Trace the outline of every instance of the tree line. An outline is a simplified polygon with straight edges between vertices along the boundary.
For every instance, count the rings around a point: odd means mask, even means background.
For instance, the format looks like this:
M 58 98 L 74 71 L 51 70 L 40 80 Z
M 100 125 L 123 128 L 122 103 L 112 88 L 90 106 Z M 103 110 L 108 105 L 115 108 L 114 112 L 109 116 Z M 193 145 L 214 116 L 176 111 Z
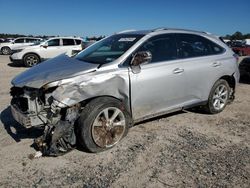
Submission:
M 242 34 L 242 33 L 238 31 L 236 32 L 235 33 L 231 35 L 227 35 L 223 37 L 224 39 L 233 40 L 239 40 L 250 39 L 250 33 L 244 34 Z
M 26 37 L 31 37 L 44 38 L 57 37 L 55 36 L 39 35 L 28 35 L 16 34 L 12 34 L 0 33 L 0 38 L 9 38 Z M 238 31 L 237 30 L 234 34 L 230 35 L 228 34 L 223 37 L 224 39 L 235 40 L 239 40 L 248 39 L 246 38 L 250 39 L 250 33 L 244 34 Z M 101 36 L 97 37 L 93 36 L 95 37 L 86 37 L 87 40 L 99 40 L 105 37 L 106 36 Z
M 16 34 L 12 34 L 0 33 L 0 38 L 4 38 L 4 39 L 8 38 L 12 38 L 25 37 L 33 37 L 47 39 L 45 38 L 58 37 L 60 36 L 56 36 L 40 35 L 28 35 Z M 92 37 L 86 37 L 86 40 L 95 40 L 97 41 L 105 37 L 106 36 L 94 36 Z
M 8 38 L 12 38 L 25 37 L 32 37 L 41 38 L 45 38 L 56 37 L 54 36 L 40 35 L 28 35 L 18 34 L 14 34 L 0 33 L 0 38 L 4 38 L 4 39 Z

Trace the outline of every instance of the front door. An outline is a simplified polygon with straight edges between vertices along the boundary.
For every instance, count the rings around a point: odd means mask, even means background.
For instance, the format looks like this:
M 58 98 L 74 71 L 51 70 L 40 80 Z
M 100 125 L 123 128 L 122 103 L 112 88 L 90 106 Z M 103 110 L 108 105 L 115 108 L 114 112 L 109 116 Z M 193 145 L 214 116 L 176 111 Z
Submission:
M 186 96 L 185 92 L 187 88 L 186 84 L 186 80 L 185 71 L 182 64 L 177 59 L 177 52 L 175 36 L 174 34 L 165 34 L 151 38 L 143 44 L 137 51 L 150 51 L 152 55 L 152 60 L 149 64 L 141 65 L 141 69 L 139 73 L 133 73 L 132 69 L 130 72 L 131 86 L 131 105 L 132 109 L 133 119 L 137 120 L 144 117 L 162 113 L 169 110 L 176 109 L 183 106 L 186 101 Z
M 61 49 L 60 43 L 60 39 L 52 39 L 48 41 L 45 47 L 41 46 L 40 55 L 42 59 L 47 59 L 55 57 L 63 53 Z

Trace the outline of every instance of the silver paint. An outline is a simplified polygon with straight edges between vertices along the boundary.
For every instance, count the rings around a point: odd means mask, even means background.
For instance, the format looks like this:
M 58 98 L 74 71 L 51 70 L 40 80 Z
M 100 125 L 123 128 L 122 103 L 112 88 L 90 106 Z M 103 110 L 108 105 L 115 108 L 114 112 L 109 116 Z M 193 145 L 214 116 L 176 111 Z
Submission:
M 239 77 L 239 72 L 232 51 L 223 43 L 213 36 L 205 33 L 181 30 L 158 30 L 154 32 L 149 32 L 133 46 L 119 58 L 112 62 L 99 67 L 97 65 L 79 61 L 73 58 L 62 55 L 48 61 L 40 64 L 16 77 L 12 82 L 13 85 L 19 87 L 47 88 L 57 86 L 56 90 L 53 91 L 52 95 L 55 100 L 68 106 L 72 106 L 82 101 L 96 97 L 103 96 L 110 96 L 121 100 L 129 110 L 132 109 L 131 115 L 134 120 L 141 119 L 151 115 L 158 114 L 202 102 L 207 100 L 210 91 L 214 83 L 220 78 L 225 75 L 234 77 L 237 84 Z M 222 54 L 202 57 L 174 60 L 142 65 L 139 67 L 141 72 L 134 73 L 130 67 L 123 66 L 123 62 L 145 41 L 149 38 L 156 35 L 169 33 L 188 33 L 200 35 L 209 39 L 224 47 L 227 51 Z M 220 66 L 213 66 L 216 62 Z

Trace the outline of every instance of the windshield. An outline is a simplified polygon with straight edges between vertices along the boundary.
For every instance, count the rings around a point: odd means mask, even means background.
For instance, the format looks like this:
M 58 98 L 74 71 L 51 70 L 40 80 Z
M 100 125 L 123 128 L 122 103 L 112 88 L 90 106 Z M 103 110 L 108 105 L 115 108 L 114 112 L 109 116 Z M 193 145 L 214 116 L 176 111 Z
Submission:
M 113 61 L 120 57 L 122 55 L 133 45 L 140 39 L 144 36 L 143 35 L 135 34 L 116 34 L 101 41 L 94 44 L 85 50 L 78 54 L 75 58 L 79 60 L 84 61 L 91 63 L 98 64 L 105 64 Z

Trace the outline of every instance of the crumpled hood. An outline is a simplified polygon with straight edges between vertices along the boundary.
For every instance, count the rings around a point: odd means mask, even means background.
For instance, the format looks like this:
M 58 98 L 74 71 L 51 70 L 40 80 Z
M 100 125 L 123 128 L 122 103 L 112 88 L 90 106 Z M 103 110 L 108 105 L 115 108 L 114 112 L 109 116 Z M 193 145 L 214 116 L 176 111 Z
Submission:
M 78 59 L 71 58 L 63 54 L 54 58 L 41 63 L 18 75 L 13 79 L 11 83 L 15 86 L 18 87 L 23 87 L 25 86 L 35 88 L 40 88 L 44 85 L 51 82 L 68 78 L 89 72 L 94 71 L 98 66 L 98 64 L 93 64 L 77 60 Z

